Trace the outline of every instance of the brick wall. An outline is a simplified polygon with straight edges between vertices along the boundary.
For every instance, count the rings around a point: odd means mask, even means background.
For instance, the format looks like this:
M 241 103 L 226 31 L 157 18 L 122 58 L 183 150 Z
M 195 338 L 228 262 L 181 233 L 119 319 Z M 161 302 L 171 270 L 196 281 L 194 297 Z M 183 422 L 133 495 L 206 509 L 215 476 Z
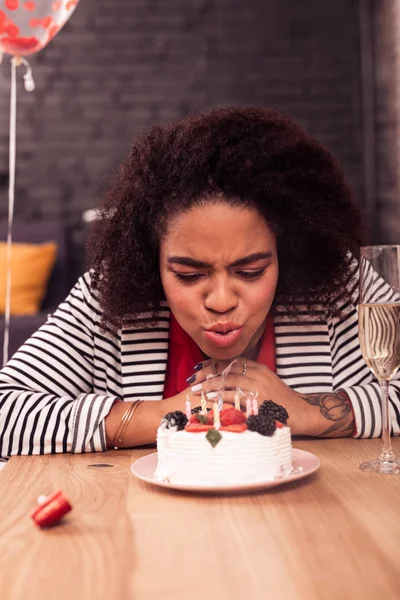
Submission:
M 364 194 L 363 137 L 361 110 L 359 15 L 358 2 L 351 0 L 324 2 L 316 0 L 146 0 L 82 0 L 71 20 L 47 48 L 31 58 L 37 88 L 33 94 L 24 92 L 19 74 L 18 151 L 16 217 L 29 218 L 62 217 L 73 228 L 76 262 L 81 259 L 83 238 L 82 211 L 98 204 L 100 191 L 131 142 L 132 135 L 148 125 L 165 122 L 195 110 L 232 103 L 249 103 L 271 105 L 288 111 L 296 117 L 321 141 L 329 146 L 341 159 L 349 178 L 362 201 Z M 7 163 L 9 64 L 6 59 L 0 69 L 0 170 L 1 216 L 5 216 Z
M 375 3 L 371 0 L 373 29 L 372 46 L 374 81 L 373 90 L 374 94 L 375 148 L 375 160 L 376 180 L 375 184 L 376 206 L 376 239 L 383 243 L 400 243 L 400 180 L 399 176 L 400 162 L 400 3 L 396 0 L 387 0 L 381 3 Z

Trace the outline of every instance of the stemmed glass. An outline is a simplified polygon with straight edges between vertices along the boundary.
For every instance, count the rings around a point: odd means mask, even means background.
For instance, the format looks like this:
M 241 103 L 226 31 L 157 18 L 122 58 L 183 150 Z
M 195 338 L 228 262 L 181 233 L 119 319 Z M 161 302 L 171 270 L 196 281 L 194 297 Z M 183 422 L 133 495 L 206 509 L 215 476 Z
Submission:
M 395 456 L 392 450 L 390 435 L 389 400 L 389 382 L 400 367 L 400 245 L 385 245 L 383 246 L 366 246 L 361 248 L 360 267 L 359 337 L 363 358 L 372 372 L 378 380 L 381 387 L 382 409 L 382 451 L 379 457 L 374 460 L 362 463 L 359 467 L 365 471 L 396 474 L 400 473 L 400 459 Z

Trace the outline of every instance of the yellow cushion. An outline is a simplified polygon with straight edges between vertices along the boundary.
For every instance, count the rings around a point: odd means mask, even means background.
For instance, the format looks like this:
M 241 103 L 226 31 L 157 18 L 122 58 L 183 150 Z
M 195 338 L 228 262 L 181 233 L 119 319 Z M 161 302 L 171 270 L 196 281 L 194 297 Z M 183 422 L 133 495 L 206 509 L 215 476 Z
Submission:
M 57 254 L 57 245 L 54 241 L 42 244 L 13 243 L 11 251 L 11 272 L 12 276 L 11 289 L 11 315 L 15 316 L 36 314 L 39 310 L 47 289 L 48 280 L 51 274 Z M 0 242 L 0 312 L 5 314 L 6 296 L 7 258 L 7 246 L 6 242 Z

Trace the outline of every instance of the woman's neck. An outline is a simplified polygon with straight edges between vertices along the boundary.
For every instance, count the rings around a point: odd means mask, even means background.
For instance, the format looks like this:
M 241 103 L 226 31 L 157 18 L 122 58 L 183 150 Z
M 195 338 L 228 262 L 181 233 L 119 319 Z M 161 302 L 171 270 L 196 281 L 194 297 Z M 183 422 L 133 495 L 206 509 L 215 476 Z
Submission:
M 253 347 L 246 351 L 241 356 L 250 360 L 256 361 L 260 350 L 262 338 L 260 338 L 260 339 Z

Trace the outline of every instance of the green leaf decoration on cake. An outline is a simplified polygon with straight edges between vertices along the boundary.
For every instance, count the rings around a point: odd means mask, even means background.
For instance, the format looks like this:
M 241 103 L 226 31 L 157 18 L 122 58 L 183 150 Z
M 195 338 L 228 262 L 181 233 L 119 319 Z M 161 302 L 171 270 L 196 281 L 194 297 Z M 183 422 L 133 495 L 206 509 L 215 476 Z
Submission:
M 206 437 L 209 443 L 214 447 L 217 445 L 222 438 L 221 434 L 217 430 L 213 429 L 211 429 L 207 432 Z
M 207 425 L 206 424 L 208 423 L 207 416 L 200 414 L 197 413 L 195 416 L 199 423 Z

